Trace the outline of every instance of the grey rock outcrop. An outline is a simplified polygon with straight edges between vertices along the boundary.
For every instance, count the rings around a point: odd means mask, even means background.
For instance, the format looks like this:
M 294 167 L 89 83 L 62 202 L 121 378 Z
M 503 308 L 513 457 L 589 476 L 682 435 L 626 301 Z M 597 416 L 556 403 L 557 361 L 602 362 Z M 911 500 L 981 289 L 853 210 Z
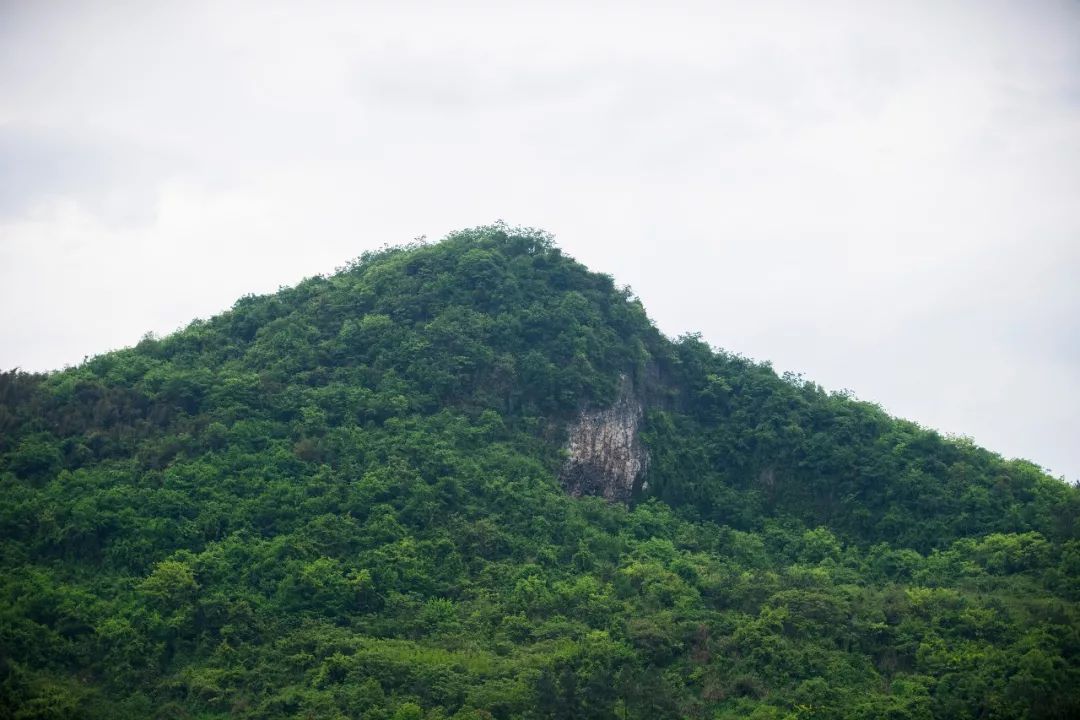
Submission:
M 599 496 L 613 502 L 626 502 L 641 488 L 649 461 L 647 452 L 638 435 L 643 417 L 643 405 L 629 377 L 622 375 L 618 395 L 611 407 L 598 410 L 583 410 L 576 421 L 568 427 L 567 460 L 561 475 L 561 482 L 572 496 Z

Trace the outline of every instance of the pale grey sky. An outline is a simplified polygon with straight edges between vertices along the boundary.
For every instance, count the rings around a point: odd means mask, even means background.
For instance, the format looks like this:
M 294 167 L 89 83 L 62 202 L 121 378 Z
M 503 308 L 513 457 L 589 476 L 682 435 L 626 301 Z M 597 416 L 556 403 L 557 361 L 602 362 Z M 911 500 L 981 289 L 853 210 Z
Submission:
M 219 312 L 247 292 L 267 292 L 342 264 L 366 249 L 501 220 L 550 230 L 567 253 L 633 287 L 665 333 L 700 331 L 709 342 L 882 404 L 890 412 L 947 432 L 963 434 L 1009 457 L 1026 457 L 1073 481 L 1080 471 L 1080 2 L 1039 2 L 454 3 L 0 2 L 0 368 L 53 369 Z

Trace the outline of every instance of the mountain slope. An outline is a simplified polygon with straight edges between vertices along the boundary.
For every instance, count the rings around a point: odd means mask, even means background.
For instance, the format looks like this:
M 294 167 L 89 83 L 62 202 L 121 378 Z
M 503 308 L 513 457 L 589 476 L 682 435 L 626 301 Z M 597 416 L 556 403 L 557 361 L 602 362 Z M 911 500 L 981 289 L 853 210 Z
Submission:
M 693 336 L 672 341 L 659 334 L 630 293 L 565 257 L 543 233 L 496 226 L 458 233 L 437 244 L 388 249 L 270 296 L 244 298 L 222 316 L 51 375 L 0 375 L 0 541 L 4 601 L 0 621 L 1 717 L 684 717 L 1070 717 L 1079 715 L 1080 647 L 1078 492 L 1034 468 L 889 417 L 879 409 L 709 347 Z M 642 458 L 614 488 L 610 460 L 572 453 L 582 428 L 610 422 Z

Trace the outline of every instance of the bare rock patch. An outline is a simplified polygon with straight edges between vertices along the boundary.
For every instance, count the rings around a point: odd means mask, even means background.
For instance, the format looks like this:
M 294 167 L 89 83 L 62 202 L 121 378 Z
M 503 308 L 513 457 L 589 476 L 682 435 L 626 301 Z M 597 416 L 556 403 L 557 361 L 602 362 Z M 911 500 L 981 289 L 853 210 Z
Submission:
M 627 502 L 641 487 L 648 465 L 648 454 L 638 435 L 643 417 L 643 405 L 629 377 L 622 374 L 617 399 L 610 407 L 596 410 L 583 410 L 576 421 L 568 427 L 567 461 L 561 474 L 562 484 L 572 496 L 599 496 L 614 502 Z

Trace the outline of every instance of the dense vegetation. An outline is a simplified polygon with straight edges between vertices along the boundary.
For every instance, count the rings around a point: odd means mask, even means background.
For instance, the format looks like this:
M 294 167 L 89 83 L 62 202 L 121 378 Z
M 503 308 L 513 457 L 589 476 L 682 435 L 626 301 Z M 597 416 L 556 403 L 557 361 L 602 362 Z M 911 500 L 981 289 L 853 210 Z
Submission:
M 887 416 L 880 409 L 705 345 L 695 336 L 672 341 L 657 332 L 632 294 L 563 255 L 544 234 L 499 226 L 458 233 L 437 244 L 384 250 L 270 296 L 242 298 L 228 313 L 47 376 L 6 371 L 0 379 L 0 718 L 289 718 L 1080 718 L 1080 492 L 1038 469 Z M 649 491 L 629 507 L 565 494 L 558 482 L 566 422 L 582 408 L 612 402 L 621 372 L 636 377 L 648 400 Z

